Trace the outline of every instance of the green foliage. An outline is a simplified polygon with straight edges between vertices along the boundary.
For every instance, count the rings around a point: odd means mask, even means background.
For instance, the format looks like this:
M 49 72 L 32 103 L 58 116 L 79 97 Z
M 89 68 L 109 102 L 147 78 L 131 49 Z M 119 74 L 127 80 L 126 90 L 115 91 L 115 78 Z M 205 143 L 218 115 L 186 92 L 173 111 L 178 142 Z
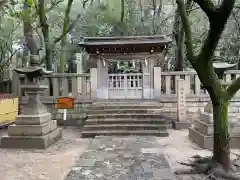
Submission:
M 115 36 L 120 35 L 120 32 L 124 31 L 126 35 L 140 35 L 163 34 L 171 36 L 172 32 L 174 17 L 176 6 L 175 1 L 161 0 L 153 0 L 149 1 L 139 0 L 125 0 L 125 12 L 123 24 L 120 22 L 121 18 L 121 1 L 106 0 L 104 1 L 93 1 L 89 0 L 83 8 L 83 0 L 79 1 L 75 0 L 70 13 L 70 24 L 78 18 L 77 22 L 73 29 L 67 35 L 72 38 L 75 44 L 79 42 L 82 37 L 87 36 Z M 41 33 L 35 7 L 37 1 L 33 0 L 28 0 L 26 1 L 29 8 L 27 10 L 23 10 L 23 0 L 19 0 L 14 2 L 10 1 L 1 6 L 0 3 L 0 13 L 4 14 L 0 19 L 4 19 L 12 24 L 17 24 L 24 19 L 31 21 L 35 32 L 34 36 L 40 47 L 44 47 Z M 222 55 L 221 57 L 226 61 L 233 62 L 238 62 L 240 42 L 240 24 L 237 19 L 240 19 L 240 12 L 239 8 L 235 8 L 234 12 L 229 21 L 218 47 Z M 64 17 L 64 12 L 67 5 L 67 0 L 45 0 L 46 12 L 49 26 L 50 36 L 50 42 L 61 35 Z M 205 40 L 208 27 L 208 22 L 204 13 L 200 11 L 198 6 L 194 5 L 190 18 L 192 26 L 194 50 L 196 53 L 200 51 L 202 42 Z M 17 39 L 23 39 L 22 24 L 20 24 L 18 28 L 11 35 L 14 42 Z M 60 44 L 56 44 L 54 47 L 54 60 L 58 62 L 60 48 Z M 169 61 L 172 61 L 174 56 L 174 49 L 177 48 L 173 43 L 172 49 L 170 49 L 168 53 Z M 8 26 L 4 24 L 4 32 L 11 32 Z M 68 48 L 68 53 L 67 58 L 70 58 L 72 51 Z M 70 40 L 68 38 L 66 43 L 70 44 Z M 237 7 L 240 1 L 235 5 Z M 77 17 L 80 13 L 81 17 Z M 1 38 L 5 38 L 4 34 Z

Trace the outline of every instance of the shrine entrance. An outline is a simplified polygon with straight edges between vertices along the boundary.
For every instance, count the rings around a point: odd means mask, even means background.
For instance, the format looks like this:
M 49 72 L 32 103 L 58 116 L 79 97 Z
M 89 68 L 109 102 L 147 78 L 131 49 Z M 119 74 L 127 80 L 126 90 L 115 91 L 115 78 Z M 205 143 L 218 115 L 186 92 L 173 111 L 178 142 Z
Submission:
M 109 78 L 108 97 L 110 99 L 141 99 L 143 98 L 142 77 L 142 73 L 127 73 L 125 74 L 109 74 Z
M 126 37 L 85 37 L 83 42 L 79 44 L 89 55 L 89 59 L 91 62 L 95 62 L 97 69 L 97 99 L 154 99 L 153 67 L 157 65 L 157 60 L 163 60 L 162 52 L 171 41 L 164 36 L 137 36 L 135 37 L 130 36 Z

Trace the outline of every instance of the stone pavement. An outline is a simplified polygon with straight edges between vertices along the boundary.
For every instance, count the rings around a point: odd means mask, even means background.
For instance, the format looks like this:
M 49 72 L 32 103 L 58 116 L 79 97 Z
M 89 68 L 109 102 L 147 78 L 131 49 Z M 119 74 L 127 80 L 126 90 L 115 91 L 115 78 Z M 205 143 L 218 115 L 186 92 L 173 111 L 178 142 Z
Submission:
M 75 165 L 72 169 L 68 174 L 65 180 L 175 180 L 175 176 L 170 169 L 168 162 L 167 162 L 163 153 L 164 149 L 161 145 L 157 144 L 156 137 L 140 137 L 136 136 L 120 137 L 104 136 L 106 137 L 95 137 L 89 145 L 88 149 L 77 161 Z

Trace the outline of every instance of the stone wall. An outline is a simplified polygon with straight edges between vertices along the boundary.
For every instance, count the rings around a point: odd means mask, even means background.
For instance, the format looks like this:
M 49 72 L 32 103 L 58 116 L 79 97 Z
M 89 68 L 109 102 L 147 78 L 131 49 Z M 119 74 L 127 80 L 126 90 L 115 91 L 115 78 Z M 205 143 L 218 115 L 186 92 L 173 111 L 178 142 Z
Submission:
M 88 107 L 92 105 L 92 101 L 80 99 L 76 100 L 75 101 L 75 105 L 74 109 L 72 109 L 68 110 L 67 120 L 66 124 L 69 125 L 77 125 L 77 123 L 86 112 L 87 114 Z M 203 110 L 207 103 L 209 99 L 207 98 L 199 98 L 198 100 L 195 98 L 187 98 L 186 104 L 187 110 L 187 116 L 188 120 L 192 121 L 199 118 L 199 112 Z M 167 98 L 163 98 L 158 102 L 163 105 L 162 106 L 162 107 L 158 112 L 165 116 L 166 116 L 166 120 L 175 120 L 177 117 L 177 103 L 176 98 L 172 97 L 172 98 L 165 99 Z M 58 120 L 59 124 L 63 124 L 63 117 L 61 112 L 55 108 L 56 102 L 56 100 L 52 98 L 46 98 L 42 97 L 42 102 L 46 105 L 48 109 L 52 114 L 52 119 L 54 119 Z M 240 113 L 240 99 L 235 98 L 230 104 L 230 112 Z M 26 103 L 26 99 L 22 99 L 21 104 L 25 104 Z M 147 100 L 139 100 L 142 101 L 149 101 Z

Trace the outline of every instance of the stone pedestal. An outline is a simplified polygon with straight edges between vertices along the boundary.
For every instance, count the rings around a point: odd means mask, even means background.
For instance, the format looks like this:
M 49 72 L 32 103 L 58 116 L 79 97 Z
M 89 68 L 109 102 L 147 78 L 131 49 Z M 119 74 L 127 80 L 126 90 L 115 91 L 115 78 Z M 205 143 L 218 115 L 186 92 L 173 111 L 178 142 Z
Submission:
M 21 115 L 17 116 L 16 120 L 16 124 L 12 125 L 8 127 L 8 135 L 1 138 L 1 148 L 29 148 L 44 149 L 58 140 L 62 137 L 62 133 L 60 128 L 57 128 L 57 121 L 55 120 L 51 120 L 51 113 L 40 113 L 42 114 L 34 115 Z
M 202 112 L 200 116 L 200 120 L 195 120 L 193 126 L 189 128 L 189 137 L 191 141 L 192 141 L 202 148 L 209 149 L 213 148 L 213 116 L 211 110 L 207 109 L 211 107 L 212 106 L 207 105 L 208 108 L 205 108 L 205 112 Z M 229 131 L 231 139 L 230 140 L 230 148 L 240 148 L 240 118 L 236 115 L 233 113 L 229 113 L 228 119 L 229 121 Z
M 187 119 L 187 113 L 186 108 L 187 110 L 186 103 L 186 92 L 184 87 L 185 85 L 185 81 L 183 79 L 179 79 L 177 83 L 177 120 L 173 120 L 172 124 L 173 128 L 177 130 L 182 129 L 188 129 L 190 127 L 190 123 Z

